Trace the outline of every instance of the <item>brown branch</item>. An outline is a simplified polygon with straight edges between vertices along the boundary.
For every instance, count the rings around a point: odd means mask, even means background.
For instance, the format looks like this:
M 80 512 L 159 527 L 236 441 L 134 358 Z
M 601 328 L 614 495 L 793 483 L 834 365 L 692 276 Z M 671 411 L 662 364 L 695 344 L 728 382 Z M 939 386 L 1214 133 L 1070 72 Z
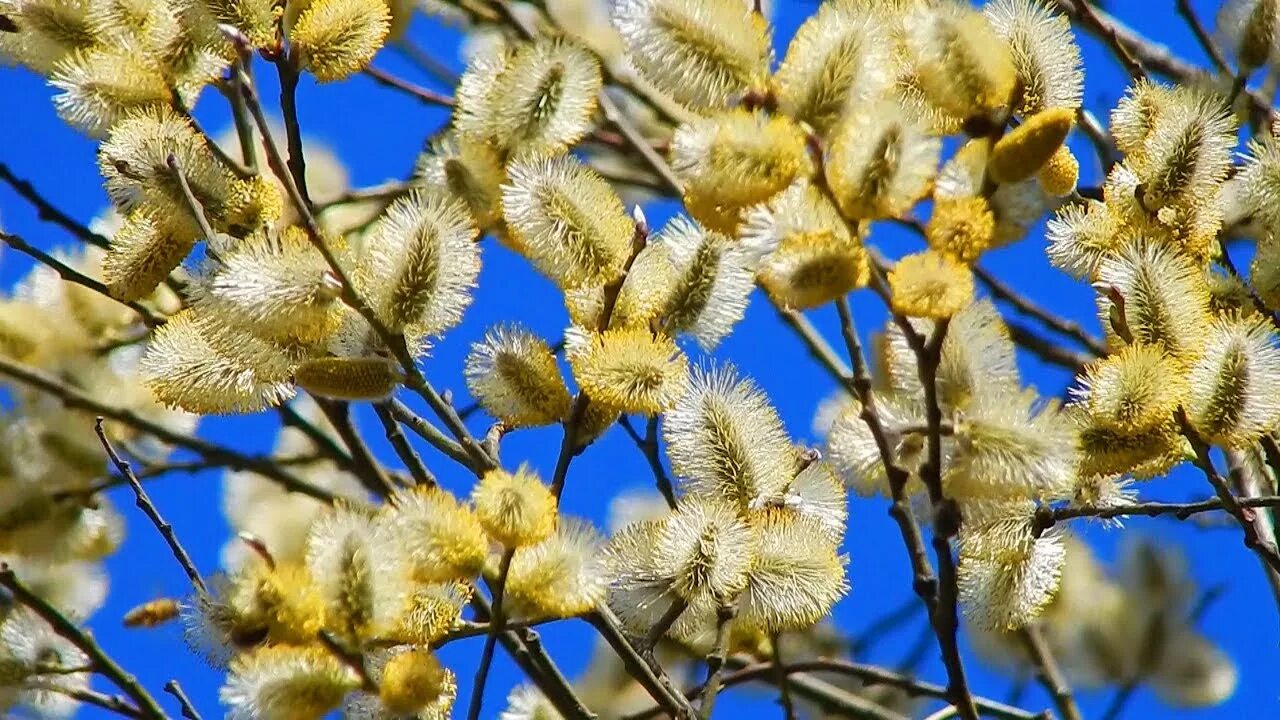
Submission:
M 367 66 L 362 72 L 380 85 L 402 92 L 418 100 L 423 103 L 431 106 L 452 108 L 455 104 L 454 98 L 431 90 L 398 77 L 392 74 L 372 66 Z
M 65 281 L 79 285 L 129 308 L 138 314 L 145 325 L 149 327 L 157 327 L 166 323 L 166 318 L 142 304 L 135 301 L 123 301 L 113 296 L 105 284 L 80 272 L 53 256 L 31 245 L 20 236 L 0 231 L 0 239 L 10 247 L 31 257 L 55 272 Z
M 1063 720 L 1082 720 L 1081 712 L 1069 685 L 1062 674 L 1048 644 L 1045 640 L 1039 625 L 1034 622 L 1019 631 L 1020 638 L 1032 659 L 1041 683 L 1051 696 Z
M 202 720 L 201 716 L 188 696 L 176 679 L 171 679 L 164 686 L 164 690 L 171 695 L 178 701 L 183 718 L 187 720 Z
M 425 465 L 417 452 L 408 441 L 386 402 L 374 403 L 374 410 L 383 426 L 387 439 L 418 485 L 422 486 L 433 487 L 437 484 L 436 478 Z
M 602 604 L 596 611 L 584 617 L 610 646 L 622 662 L 627 671 L 646 691 L 657 704 L 656 709 L 673 718 L 692 718 L 695 714 L 693 708 L 675 686 L 660 665 L 650 656 L 646 657 L 631 641 L 623 630 L 620 621 L 607 605 Z
M 1112 519 L 1133 516 L 1155 517 L 1169 515 L 1179 520 L 1185 520 L 1193 515 L 1226 509 L 1221 499 L 1209 499 L 1201 501 L 1184 503 L 1153 502 L 1129 503 L 1103 507 L 1069 506 L 1050 508 L 1046 506 L 1037 507 L 1033 531 L 1037 536 L 1060 522 L 1078 518 Z M 1236 499 L 1241 508 L 1280 508 L 1280 496 L 1263 496 Z
M 478 468 L 461 445 L 445 436 L 441 431 L 425 419 L 415 413 L 400 401 L 392 399 L 389 404 L 389 409 L 393 418 L 406 426 L 424 440 L 447 456 L 466 467 L 477 475 L 482 474 L 483 470 Z
M 1016 291 L 990 272 L 974 264 L 971 268 L 975 276 L 988 290 L 996 298 L 1010 304 L 1015 310 L 1036 320 L 1046 327 L 1079 343 L 1096 356 L 1107 355 L 1108 349 L 1104 342 L 1090 334 L 1077 322 L 1061 317 Z
M 468 720 L 479 720 L 485 690 L 498 638 L 504 629 L 506 620 L 503 606 L 506 582 L 515 551 L 514 547 L 504 550 L 500 560 L 497 574 L 492 586 L 493 602 L 489 625 L 478 666 L 474 677 L 467 715 Z
M 280 418 L 283 427 L 291 428 L 300 432 L 308 438 L 320 454 L 331 460 L 340 467 L 351 472 L 354 466 L 354 461 L 350 454 L 339 445 L 330 434 L 326 433 L 309 420 L 298 413 L 296 409 L 289 403 L 284 403 L 276 407 L 276 411 Z
M 61 686 L 45 682 L 33 681 L 28 683 L 30 687 L 52 693 L 62 695 L 78 702 L 95 706 L 124 717 L 146 720 L 148 717 L 131 704 L 122 696 L 103 693 L 86 688 Z
M 1066 369 L 1074 375 L 1079 373 L 1094 358 L 1090 355 L 1065 348 L 1047 339 L 1016 323 L 1005 321 L 1011 340 L 1018 346 L 1030 352 L 1044 362 Z
M 9 591 L 14 601 L 28 608 L 48 624 L 53 631 L 79 649 L 93 664 L 97 672 L 111 681 L 131 700 L 138 713 L 137 717 L 149 720 L 166 720 L 166 715 L 155 700 L 138 681 L 136 677 L 127 672 L 108 655 L 87 631 L 78 627 L 60 611 L 29 589 L 6 563 L 0 562 L 0 586 Z
M 324 413 L 339 436 L 350 451 L 356 476 L 367 491 L 378 497 L 387 497 L 396 492 L 397 488 L 384 471 L 381 465 L 368 447 L 361 435 L 355 427 L 350 415 L 350 407 L 348 403 L 316 397 L 315 401 Z
M 717 616 L 715 640 L 711 651 L 706 658 L 707 673 L 702 700 L 699 706 L 699 717 L 703 720 L 707 720 L 711 718 L 715 702 L 722 685 L 723 672 L 729 648 L 731 625 L 735 615 L 735 605 L 723 602 L 717 610 Z
M 628 417 L 624 414 L 619 419 L 619 423 L 644 455 L 650 467 L 655 479 L 655 484 L 670 509 L 678 507 L 671 479 L 666 472 L 662 462 L 658 440 L 658 425 L 661 418 L 657 415 L 650 417 L 646 425 L 646 434 L 642 437 L 634 427 Z
M 31 204 L 36 210 L 39 219 L 57 225 L 84 242 L 104 249 L 110 246 L 109 238 L 93 231 L 87 226 L 79 222 L 50 202 L 28 181 L 16 176 L 6 164 L 0 162 L 0 180 L 12 187 L 16 193 Z
M 200 574 L 190 556 L 180 542 L 171 524 L 164 520 L 157 508 L 151 500 L 129 464 L 115 450 L 106 434 L 101 416 L 95 419 L 95 431 L 111 462 L 125 479 L 135 495 L 135 502 L 156 528 L 192 584 L 201 595 L 206 595 L 208 590 Z
M 1141 79 L 1146 78 L 1146 71 L 1142 63 L 1133 53 L 1129 45 L 1120 39 L 1115 23 L 1104 22 L 1089 0 L 1059 0 L 1059 6 L 1069 5 L 1073 7 L 1071 15 L 1103 40 L 1131 77 Z
M 336 498 L 330 491 L 320 488 L 290 473 L 267 458 L 247 455 L 202 439 L 175 431 L 141 416 L 132 410 L 97 401 L 83 392 L 35 369 L 0 356 L 0 374 L 57 399 L 67 408 L 84 411 L 123 423 L 168 444 L 190 449 L 208 460 L 234 469 L 252 471 L 276 483 L 286 490 L 304 494 L 330 504 Z
M 1218 496 L 1224 509 L 1235 518 L 1242 528 L 1244 545 L 1256 553 L 1272 570 L 1280 572 L 1280 554 L 1274 541 L 1262 538 L 1254 521 L 1254 510 L 1243 505 L 1241 499 L 1236 497 L 1225 480 L 1217 471 L 1209 453 L 1210 448 L 1194 429 L 1183 410 L 1179 409 L 1178 418 L 1183 434 L 1189 441 L 1195 454 L 1193 462 L 1203 473 Z
M 1177 0 L 1176 4 L 1177 12 L 1184 20 L 1192 31 L 1201 47 L 1206 53 L 1216 68 L 1224 75 L 1233 75 L 1230 67 L 1217 44 L 1211 38 L 1192 7 L 1189 0 Z

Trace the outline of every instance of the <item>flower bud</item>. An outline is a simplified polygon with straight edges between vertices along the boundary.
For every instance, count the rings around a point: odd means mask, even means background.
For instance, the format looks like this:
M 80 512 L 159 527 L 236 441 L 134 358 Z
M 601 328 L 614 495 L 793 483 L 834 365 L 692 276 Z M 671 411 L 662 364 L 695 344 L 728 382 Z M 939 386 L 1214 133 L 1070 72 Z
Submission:
M 532 470 L 522 466 L 514 474 L 498 469 L 487 472 L 474 488 L 472 498 L 478 519 L 489 535 L 508 549 L 533 545 L 543 541 L 555 531 L 557 518 L 557 500 Z
M 387 398 L 403 380 L 403 375 L 390 359 L 379 357 L 346 358 L 338 357 L 329 357 L 304 361 L 295 371 L 294 377 L 299 386 L 316 395 L 337 400 L 356 401 L 373 401 Z
M 299 55 L 303 67 L 311 72 L 320 83 L 343 79 L 359 71 L 367 65 L 382 46 L 389 31 L 390 11 L 385 0 L 313 0 L 293 24 L 289 34 L 294 49 Z
M 1053 156 L 1063 143 L 1074 125 L 1075 113 L 1071 109 L 1057 108 L 1043 111 L 1029 117 L 1020 125 L 1007 133 L 997 141 L 990 155 L 988 166 L 988 174 L 993 183 L 1008 184 L 1019 182 L 1035 175 Z

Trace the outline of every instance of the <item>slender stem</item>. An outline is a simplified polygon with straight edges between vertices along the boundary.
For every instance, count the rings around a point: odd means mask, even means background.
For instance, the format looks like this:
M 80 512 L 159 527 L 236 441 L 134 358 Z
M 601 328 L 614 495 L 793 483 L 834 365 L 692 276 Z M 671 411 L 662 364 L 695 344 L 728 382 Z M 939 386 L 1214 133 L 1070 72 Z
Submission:
M 351 471 L 354 467 L 354 461 L 350 454 L 337 443 L 331 434 L 321 429 L 317 425 L 301 415 L 291 404 L 285 403 L 276 407 L 276 411 L 284 427 L 293 428 L 307 437 L 321 455 L 331 460 L 344 469 Z
M 166 163 L 169 169 L 173 174 L 178 183 L 185 202 L 190 213 L 195 220 L 203 238 L 209 240 L 213 238 L 215 233 L 206 215 L 202 204 L 195 195 L 192 189 L 176 155 L 171 153 L 167 157 Z
M 190 556 L 180 542 L 171 524 L 164 520 L 157 508 L 151 500 L 129 464 L 117 452 L 106 435 L 103 417 L 97 417 L 95 423 L 95 431 L 111 462 L 126 480 L 134 493 L 137 507 L 142 510 L 159 532 L 192 584 L 200 594 L 207 594 L 208 590 L 200 574 Z
M 1050 694 L 1063 720 L 1082 720 L 1082 715 L 1071 689 L 1059 668 L 1050 648 L 1038 624 L 1033 622 L 1019 632 L 1022 641 L 1031 656 L 1041 683 Z
M 157 327 L 166 323 L 166 317 L 135 301 L 123 301 L 113 296 L 105 284 L 80 272 L 53 256 L 33 246 L 19 236 L 0 231 L 0 239 L 8 246 L 33 258 L 56 272 L 63 280 L 79 285 L 125 306 L 136 312 L 147 327 Z
M 644 647 L 651 652 L 675 623 L 684 613 L 688 608 L 688 603 L 684 598 L 676 597 L 671 602 L 670 606 L 648 631 L 644 639 Z
M 975 265 L 971 267 L 975 276 L 988 290 L 995 297 L 1008 303 L 1021 313 L 1035 319 L 1051 330 L 1070 338 L 1087 348 L 1093 355 L 1102 356 L 1108 354 L 1108 348 L 1104 342 L 1088 333 L 1080 324 L 1055 314 L 1019 293 L 987 270 Z
M 437 484 L 436 478 L 428 469 L 417 452 L 408 441 L 386 402 L 374 403 L 374 410 L 382 424 L 386 435 L 393 448 L 404 464 L 418 485 L 432 487 Z
M 1155 517 L 1169 514 L 1179 520 L 1184 520 L 1198 514 L 1224 510 L 1225 506 L 1220 497 L 1193 502 L 1181 503 L 1169 503 L 1156 501 L 1124 504 L 1101 507 L 1069 506 L 1054 508 L 1043 506 L 1037 509 L 1033 531 L 1039 535 L 1059 522 L 1080 518 L 1110 519 L 1131 516 Z M 1280 508 L 1280 496 L 1266 496 L 1237 498 L 1237 504 L 1242 508 Z
M 103 693 L 84 688 L 57 685 L 36 681 L 28 681 L 29 688 L 65 696 L 78 702 L 97 707 L 127 718 L 134 718 L 140 720 L 147 720 L 148 716 L 133 706 L 122 696 Z
M 379 84 L 407 94 L 428 105 L 440 107 L 452 107 L 456 104 L 454 98 L 431 90 L 398 77 L 392 74 L 369 65 L 361 72 Z
M 62 228 L 85 243 L 104 249 L 110 246 L 109 239 L 76 220 L 53 204 L 28 181 L 16 176 L 6 164 L 0 162 L 0 180 L 12 187 L 17 194 L 29 202 L 36 210 L 40 220 L 50 222 Z
M 300 77 L 297 56 L 292 51 L 286 56 L 275 61 L 280 87 L 280 105 L 285 129 L 288 152 L 288 167 L 303 203 L 307 208 L 311 208 L 311 200 L 307 186 L 305 157 L 296 101 L 296 93 Z
M 699 708 L 699 717 L 703 720 L 711 718 L 717 696 L 722 686 L 723 673 L 728 651 L 731 624 L 735 614 L 735 606 L 725 602 L 717 610 L 716 634 L 712 652 L 706 657 L 707 671 L 707 678 L 704 684 L 705 688 Z
M 650 467 L 655 479 L 655 485 L 670 509 L 676 509 L 677 503 L 672 483 L 663 465 L 658 442 L 658 425 L 660 421 L 660 415 L 655 415 L 650 417 L 647 423 L 645 437 L 640 435 L 626 415 L 622 415 L 619 419 L 619 423 L 644 455 Z
M 782 655 L 781 640 L 781 633 L 773 634 L 771 639 L 772 653 L 772 662 L 775 671 L 776 683 L 779 689 L 780 703 L 783 707 L 785 720 L 796 720 L 796 713 L 789 681 Z
M 1183 433 L 1190 443 L 1195 454 L 1194 463 L 1200 469 L 1215 491 L 1225 510 L 1235 518 L 1242 528 L 1244 545 L 1256 553 L 1273 570 L 1280 572 L 1280 554 L 1277 550 L 1276 543 L 1261 536 L 1255 523 L 1256 517 L 1254 510 L 1241 504 L 1241 499 L 1236 497 L 1225 480 L 1217 471 L 1209 453 L 1209 447 L 1193 428 L 1186 416 L 1185 412 L 1180 409 L 1178 413 L 1178 419 L 1182 427 Z
M 389 409 L 393 418 L 398 422 L 403 424 L 428 443 L 446 455 L 469 469 L 474 473 L 482 472 L 477 469 L 470 457 L 461 445 L 445 436 L 440 430 L 399 401 L 392 398 L 389 404 Z
M 498 638 L 504 627 L 503 603 L 505 586 L 515 550 L 507 548 L 501 557 L 497 577 L 493 587 L 493 601 L 491 618 L 480 660 L 475 676 L 467 716 L 468 720 L 479 720 L 484 693 Z
M 201 716 L 184 690 L 176 679 L 170 679 L 164 686 L 164 690 L 171 695 L 178 701 L 183 718 L 187 720 L 202 720 Z
M 618 619 L 607 605 L 601 605 L 595 612 L 585 618 L 599 633 L 613 649 L 630 675 L 647 691 L 656 703 L 659 712 L 666 712 L 671 718 L 693 718 L 695 713 L 684 696 L 675 686 L 657 662 L 644 656 L 626 636 Z
M 1216 68 L 1224 75 L 1232 75 L 1231 69 L 1217 44 L 1211 38 L 1192 7 L 1189 0 L 1177 0 L 1176 4 L 1177 12 L 1185 21 L 1195 36 L 1199 44 L 1209 57 Z
M 132 702 L 138 713 L 137 717 L 153 720 L 165 720 L 166 716 L 154 697 L 139 683 L 136 677 L 128 673 L 109 656 L 86 630 L 79 628 L 66 616 L 28 588 L 7 564 L 0 562 L 0 586 L 9 591 L 14 601 L 28 608 L 47 623 L 53 631 L 83 652 L 93 664 L 97 671 L 117 686 Z
M 867 628 L 857 634 L 849 649 L 851 654 L 856 658 L 866 653 L 884 637 L 888 634 L 916 616 L 920 609 L 918 598 L 909 598 L 906 601 L 868 624 Z
M 246 455 L 226 447 L 192 436 L 181 433 L 143 417 L 132 410 L 99 401 L 79 390 L 28 366 L 0 357 L 0 374 L 58 399 L 65 407 L 84 411 L 123 423 L 168 444 L 187 448 L 210 460 L 234 469 L 252 471 L 276 483 L 290 492 L 299 492 L 330 504 L 336 497 L 329 491 L 318 487 L 294 475 L 268 458 Z
M 1130 76 L 1136 79 L 1142 79 L 1146 77 L 1146 72 L 1142 64 L 1133 54 L 1129 46 L 1120 40 L 1115 26 L 1104 22 L 1088 0 L 1071 0 L 1074 7 L 1074 16 L 1104 40 L 1111 50 L 1113 54 L 1122 64 Z
M 385 497 L 394 493 L 397 488 L 390 480 L 354 425 L 350 415 L 350 407 L 348 403 L 316 398 L 317 403 L 351 453 L 353 469 L 357 477 L 366 490 L 378 497 Z

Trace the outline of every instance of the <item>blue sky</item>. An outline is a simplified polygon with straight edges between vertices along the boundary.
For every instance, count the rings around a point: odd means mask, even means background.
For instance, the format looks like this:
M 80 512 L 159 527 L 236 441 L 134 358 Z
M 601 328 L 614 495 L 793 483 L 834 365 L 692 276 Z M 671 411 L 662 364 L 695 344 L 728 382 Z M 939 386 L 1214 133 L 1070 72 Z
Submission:
M 1276 610 L 1254 557 L 1244 549 L 1235 528 L 1206 530 L 1162 519 L 1130 521 L 1125 532 L 1091 529 L 1084 533 L 1105 560 L 1113 557 L 1123 533 L 1148 533 L 1162 544 L 1187 550 L 1195 580 L 1204 588 L 1226 583 L 1226 592 L 1205 616 L 1201 628 L 1240 664 L 1240 685 L 1235 697 L 1216 709 L 1180 712 L 1162 706 L 1146 689 L 1136 693 L 1127 718 L 1214 718 L 1271 717 L 1280 709 L 1273 675 L 1280 643 Z M 128 516 L 129 534 L 119 553 L 108 561 L 112 581 L 107 603 L 91 624 L 102 644 L 158 694 L 164 681 L 177 676 L 208 718 L 220 716 L 216 696 L 221 677 L 186 650 L 175 627 L 151 632 L 122 630 L 118 620 L 125 610 L 152 597 L 185 593 L 188 584 L 159 537 L 133 509 L 128 496 L 115 497 Z M 356 187 L 406 175 L 423 140 L 446 123 L 446 115 L 359 77 L 320 87 L 305 78 L 298 97 L 304 134 L 333 148 L 344 160 Z M 24 71 L 0 67 L 0 125 L 6 141 L 0 148 L 0 160 L 47 192 L 70 214 L 87 221 L 107 205 L 94 162 L 95 145 L 57 120 L 44 80 Z M 478 295 L 462 326 L 450 335 L 424 364 L 435 384 L 465 398 L 460 367 L 468 346 L 498 320 L 517 320 L 554 339 L 567 320 L 553 288 L 521 260 L 493 243 L 486 243 Z M 731 361 L 768 391 L 796 440 L 814 440 L 810 422 L 815 407 L 834 387 L 760 297 L 755 297 L 746 318 L 716 352 L 718 360 Z M 834 614 L 842 627 L 855 633 L 874 617 L 902 603 L 911 594 L 907 557 L 882 499 L 854 499 L 846 547 L 852 591 Z M 215 571 L 227 528 L 220 512 L 219 474 L 207 472 L 155 481 L 149 490 L 204 572 Z M 566 486 L 565 511 L 601 521 L 610 498 L 623 490 L 651 485 L 650 471 L 628 439 L 617 430 L 576 460 Z M 982 263 L 1019 290 L 1096 331 L 1091 290 L 1048 266 L 1044 256 L 1043 227 L 1037 227 L 1021 244 L 992 253 Z M 1199 63 L 1205 59 L 1175 12 L 1173 0 L 1116 0 L 1108 4 L 1120 17 Z M 1086 104 L 1103 118 L 1123 88 L 1124 74 L 1096 42 L 1085 39 Z M 275 423 L 268 416 L 207 420 L 201 429 L 208 437 L 252 451 L 269 450 Z M 0 223 L 44 248 L 75 242 L 44 223 L 9 189 L 0 187 Z M 582 668 L 593 645 L 590 629 L 572 620 L 545 629 L 546 644 L 571 676 Z M 559 442 L 557 430 L 514 433 L 503 445 L 507 463 L 525 460 L 549 472 Z M 1142 485 L 1143 497 L 1183 501 L 1209 494 L 1200 477 L 1182 470 L 1172 478 Z M 418 18 L 410 37 L 457 68 L 456 34 Z M 922 615 L 863 659 L 892 666 L 908 653 L 924 622 Z M 726 717 L 775 716 L 766 696 L 730 690 L 719 707 Z M 513 665 L 500 653 L 490 682 L 485 717 L 495 717 L 517 676 Z M 468 642 L 446 648 L 443 659 L 460 675 L 460 697 L 466 698 L 480 643 Z M 1069 379 L 1060 371 L 1023 358 L 1024 382 L 1059 395 Z M 777 19 L 779 48 L 816 5 L 809 2 L 778 2 Z M 986 696 L 1003 699 L 1011 684 L 967 655 L 974 687 Z M 855 314 L 864 332 L 884 322 L 880 301 L 865 291 L 852 297 Z M 230 117 L 215 93 L 209 93 L 195 111 L 206 128 L 226 128 Z M 871 239 L 894 254 L 909 249 L 914 241 L 889 227 L 877 227 Z M 432 84 L 392 52 L 382 52 L 375 64 L 416 82 Z M 470 479 L 428 453 L 428 461 L 447 485 L 466 493 Z M 9 285 L 27 269 L 24 257 L 0 253 L 0 280 Z M 1080 695 L 1086 715 L 1098 714 L 1110 699 L 1110 690 Z M 834 314 L 825 309 L 811 314 L 815 323 L 834 340 L 837 336 Z M 926 679 L 945 680 L 932 651 L 917 672 Z M 674 210 L 668 203 L 645 208 L 655 227 Z M 1035 687 L 1023 700 L 1027 707 L 1047 708 L 1048 698 Z M 369 436 L 381 439 L 376 420 L 361 416 Z M 1096 181 L 1096 171 L 1085 162 L 1083 185 Z M 1194 3 L 1205 18 L 1214 3 Z M 473 418 L 473 431 L 483 432 L 485 419 Z M 391 460 L 390 449 L 376 442 L 378 453 Z M 274 98 L 274 88 L 264 84 L 263 97 Z

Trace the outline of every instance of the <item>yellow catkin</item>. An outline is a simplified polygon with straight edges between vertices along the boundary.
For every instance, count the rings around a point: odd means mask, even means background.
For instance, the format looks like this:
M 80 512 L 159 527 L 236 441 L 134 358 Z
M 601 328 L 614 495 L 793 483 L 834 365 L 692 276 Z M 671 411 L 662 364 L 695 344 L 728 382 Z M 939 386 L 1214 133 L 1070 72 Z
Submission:
M 903 257 L 888 274 L 892 307 L 894 311 L 908 316 L 937 319 L 950 318 L 972 302 L 974 290 L 973 276 L 967 267 L 943 253 L 930 250 Z
M 936 201 L 930 221 L 926 229 L 926 236 L 930 247 L 967 263 L 976 260 L 982 252 L 991 247 L 995 234 L 995 220 L 993 212 L 987 200 L 979 196 L 950 199 L 940 199 Z
M 316 395 L 341 400 L 375 400 L 387 397 L 402 380 L 401 375 L 390 361 L 379 357 L 357 358 L 341 358 L 333 357 L 310 360 L 301 364 L 295 372 L 295 380 L 299 386 Z
M 1041 187 L 1047 194 L 1056 197 L 1064 197 L 1071 194 L 1076 188 L 1079 176 L 1079 163 L 1076 157 L 1066 145 L 1061 145 L 1038 172 L 1037 177 Z
M 398 653 L 389 659 L 383 669 L 378 689 L 379 697 L 386 712 L 396 716 L 412 715 L 435 702 L 452 685 L 449 673 L 428 650 L 414 649 Z
M 688 360 L 669 336 L 653 334 L 648 328 L 619 328 L 583 336 L 573 341 L 567 353 L 575 379 L 588 395 L 622 411 L 649 414 L 659 413 L 673 405 L 683 391 L 687 376 Z
M 1033 176 L 1048 162 L 1062 145 L 1074 124 L 1075 112 L 1067 108 L 1054 108 L 1037 113 L 1005 135 L 996 143 L 991 153 L 988 166 L 988 176 L 995 182 L 1003 184 L 1020 182 Z
M 533 471 L 523 466 L 514 474 L 500 469 L 487 472 L 475 488 L 471 496 L 480 522 L 489 535 L 508 549 L 535 544 L 549 537 L 556 530 L 557 502 L 554 496 Z
M 382 0 L 315 0 L 300 15 L 290 34 L 294 48 L 300 55 L 303 64 L 321 83 L 343 79 L 362 69 L 382 46 L 389 30 L 390 12 L 386 2 Z

